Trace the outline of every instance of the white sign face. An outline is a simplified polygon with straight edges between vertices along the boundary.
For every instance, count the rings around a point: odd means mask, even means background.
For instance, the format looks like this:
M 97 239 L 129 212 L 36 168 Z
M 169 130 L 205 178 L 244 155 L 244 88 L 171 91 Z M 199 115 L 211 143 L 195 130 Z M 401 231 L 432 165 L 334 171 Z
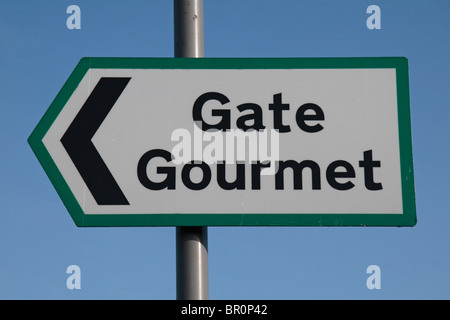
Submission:
M 398 69 L 394 66 L 379 68 L 372 67 L 268 68 L 155 68 L 122 68 L 115 66 L 111 68 L 89 67 L 43 137 L 42 142 L 85 216 L 116 215 L 195 215 L 198 223 L 201 215 L 218 217 L 225 215 L 247 219 L 252 215 L 283 215 L 287 220 L 273 224 L 301 225 L 291 220 L 302 215 L 313 216 L 347 215 L 370 216 L 404 216 L 404 183 L 402 179 L 400 120 L 399 115 Z M 273 223 L 262 217 L 263 225 Z M 357 225 L 353 222 L 344 225 Z

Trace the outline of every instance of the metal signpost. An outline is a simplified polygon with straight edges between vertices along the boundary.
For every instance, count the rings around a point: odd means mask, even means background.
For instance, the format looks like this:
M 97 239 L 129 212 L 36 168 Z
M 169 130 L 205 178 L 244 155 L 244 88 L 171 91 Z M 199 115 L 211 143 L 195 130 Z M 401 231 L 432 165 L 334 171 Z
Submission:
M 413 226 L 416 222 L 408 73 L 408 61 L 400 57 L 362 58 L 203 58 L 203 24 L 202 1 L 175 1 L 175 55 L 180 58 L 82 58 L 29 138 L 29 143 L 77 226 L 177 226 L 177 299 L 208 299 L 207 226 Z
M 204 300 L 209 298 L 208 271 L 208 231 L 206 226 L 191 226 L 183 227 L 176 227 L 176 271 L 177 299 L 182 300 Z M 174 49 L 175 57 L 197 58 L 204 57 L 204 21 L 203 0 L 174 0 Z

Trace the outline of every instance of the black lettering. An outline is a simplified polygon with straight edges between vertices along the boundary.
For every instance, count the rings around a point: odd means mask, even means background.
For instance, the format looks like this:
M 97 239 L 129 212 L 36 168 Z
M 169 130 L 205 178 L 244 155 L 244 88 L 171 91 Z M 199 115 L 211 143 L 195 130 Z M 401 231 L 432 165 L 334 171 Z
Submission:
M 260 173 L 262 168 L 266 168 L 271 166 L 270 162 L 266 163 L 261 163 L 260 161 L 256 161 L 256 163 L 252 163 L 251 168 L 252 175 L 251 173 L 252 181 L 252 190 L 260 190 L 261 186 L 260 185 L 261 177 Z
M 151 190 L 161 190 L 165 188 L 170 189 L 175 189 L 175 167 L 157 167 L 157 174 L 166 174 L 166 178 L 160 182 L 154 182 L 150 180 L 147 174 L 147 165 L 153 158 L 160 157 L 164 159 L 169 163 L 173 158 L 171 153 L 165 150 L 159 149 L 154 149 L 145 153 L 140 159 L 138 163 L 137 172 L 138 178 L 142 185 L 147 188 Z
M 217 100 L 223 105 L 231 101 L 227 97 L 220 93 L 214 92 L 207 92 L 209 93 L 202 94 L 195 102 L 193 106 L 193 119 L 195 123 L 200 122 L 200 128 L 204 131 L 211 129 L 215 129 L 224 131 L 230 128 L 230 110 L 222 110 L 212 109 L 212 116 L 221 117 L 221 120 L 216 124 L 209 124 L 205 122 L 202 116 L 202 109 L 205 103 L 210 100 Z
M 260 106 L 256 104 L 252 103 L 246 103 L 238 106 L 237 105 L 237 109 L 241 112 L 245 110 L 252 110 L 253 113 L 241 116 L 237 119 L 236 123 L 237 127 L 245 131 L 250 130 L 248 129 L 260 130 L 264 129 L 263 120 L 262 110 Z M 253 121 L 253 125 L 247 125 L 246 122 L 249 121 Z
M 369 190 L 373 190 L 373 191 L 382 189 L 382 184 L 380 183 L 375 183 L 374 180 L 374 167 L 381 167 L 381 162 L 379 161 L 373 161 L 372 152 L 372 150 L 368 150 L 363 153 L 364 157 L 363 161 L 359 161 L 359 166 L 364 168 L 365 184 L 366 188 Z
M 236 179 L 232 182 L 228 182 L 226 179 L 226 163 L 221 163 L 217 164 L 217 181 L 220 187 L 225 190 L 239 189 L 240 190 L 245 189 L 245 164 L 241 163 L 236 164 Z M 230 165 L 227 166 L 230 167 Z
M 278 130 L 281 133 L 286 132 L 290 132 L 290 126 L 288 125 L 283 125 L 282 116 L 282 111 L 285 110 L 289 110 L 289 104 L 283 104 L 282 101 L 282 95 L 283 94 L 280 93 L 273 95 L 273 103 L 269 104 L 269 110 L 273 110 L 274 124 L 274 129 Z
M 300 129 L 306 132 L 310 133 L 314 133 L 322 130 L 323 126 L 319 124 L 316 124 L 312 126 L 306 124 L 306 121 L 323 121 L 325 118 L 323 110 L 317 105 L 312 103 L 306 103 L 299 107 L 296 113 L 296 122 Z M 306 114 L 304 113 L 309 110 L 315 111 L 315 114 Z
M 354 187 L 354 185 L 350 180 L 344 183 L 340 183 L 335 180 L 338 178 L 355 178 L 355 171 L 352 165 L 344 160 L 338 160 L 331 163 L 328 167 L 326 171 L 326 177 L 328 182 L 334 189 L 341 190 L 348 190 Z M 346 170 L 345 172 L 339 171 L 341 172 L 336 172 L 337 167 L 342 167 Z
M 205 162 L 201 161 L 200 163 L 193 161 L 191 163 L 184 166 L 182 170 L 182 181 L 186 187 L 192 190 L 201 190 L 207 187 L 211 180 L 211 170 L 209 166 Z M 202 178 L 200 182 L 194 183 L 191 179 L 190 174 L 192 169 L 196 168 L 196 167 L 201 169 L 202 173 Z
M 320 173 L 320 169 L 319 165 L 315 162 L 311 160 L 305 160 L 299 163 L 293 160 L 288 160 L 286 161 L 279 161 L 279 167 L 277 172 L 275 175 L 275 186 L 277 190 L 284 190 L 284 169 L 288 167 L 293 168 L 294 180 L 294 189 L 302 189 L 302 172 L 305 167 L 309 167 L 311 169 L 312 181 L 312 190 L 321 190 Z

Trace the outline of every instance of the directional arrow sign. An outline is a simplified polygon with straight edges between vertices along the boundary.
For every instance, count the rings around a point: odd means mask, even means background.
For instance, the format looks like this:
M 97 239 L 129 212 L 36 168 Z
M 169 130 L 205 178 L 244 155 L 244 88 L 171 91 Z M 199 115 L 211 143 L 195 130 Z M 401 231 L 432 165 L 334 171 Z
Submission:
M 130 205 L 92 141 L 94 135 L 106 117 L 128 83 L 131 78 L 101 78 L 75 118 L 61 139 L 61 142 L 87 186 L 98 205 Z
M 357 226 L 413 226 L 416 222 L 407 59 L 403 58 L 316 58 L 207 59 L 159 58 L 83 58 L 73 72 L 29 138 L 29 143 L 75 222 L 79 226 L 224 226 L 228 225 Z

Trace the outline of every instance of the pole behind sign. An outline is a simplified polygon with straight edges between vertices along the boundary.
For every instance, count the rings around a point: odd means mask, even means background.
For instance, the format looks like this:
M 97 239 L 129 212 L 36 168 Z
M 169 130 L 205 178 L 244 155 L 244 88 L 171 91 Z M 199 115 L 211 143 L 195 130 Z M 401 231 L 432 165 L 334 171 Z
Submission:
M 178 300 L 207 300 L 209 297 L 208 282 L 208 268 L 207 227 L 176 227 L 176 287 Z M 193 58 L 204 57 L 204 31 L 203 0 L 174 0 L 174 53 L 175 57 L 180 57 Z

